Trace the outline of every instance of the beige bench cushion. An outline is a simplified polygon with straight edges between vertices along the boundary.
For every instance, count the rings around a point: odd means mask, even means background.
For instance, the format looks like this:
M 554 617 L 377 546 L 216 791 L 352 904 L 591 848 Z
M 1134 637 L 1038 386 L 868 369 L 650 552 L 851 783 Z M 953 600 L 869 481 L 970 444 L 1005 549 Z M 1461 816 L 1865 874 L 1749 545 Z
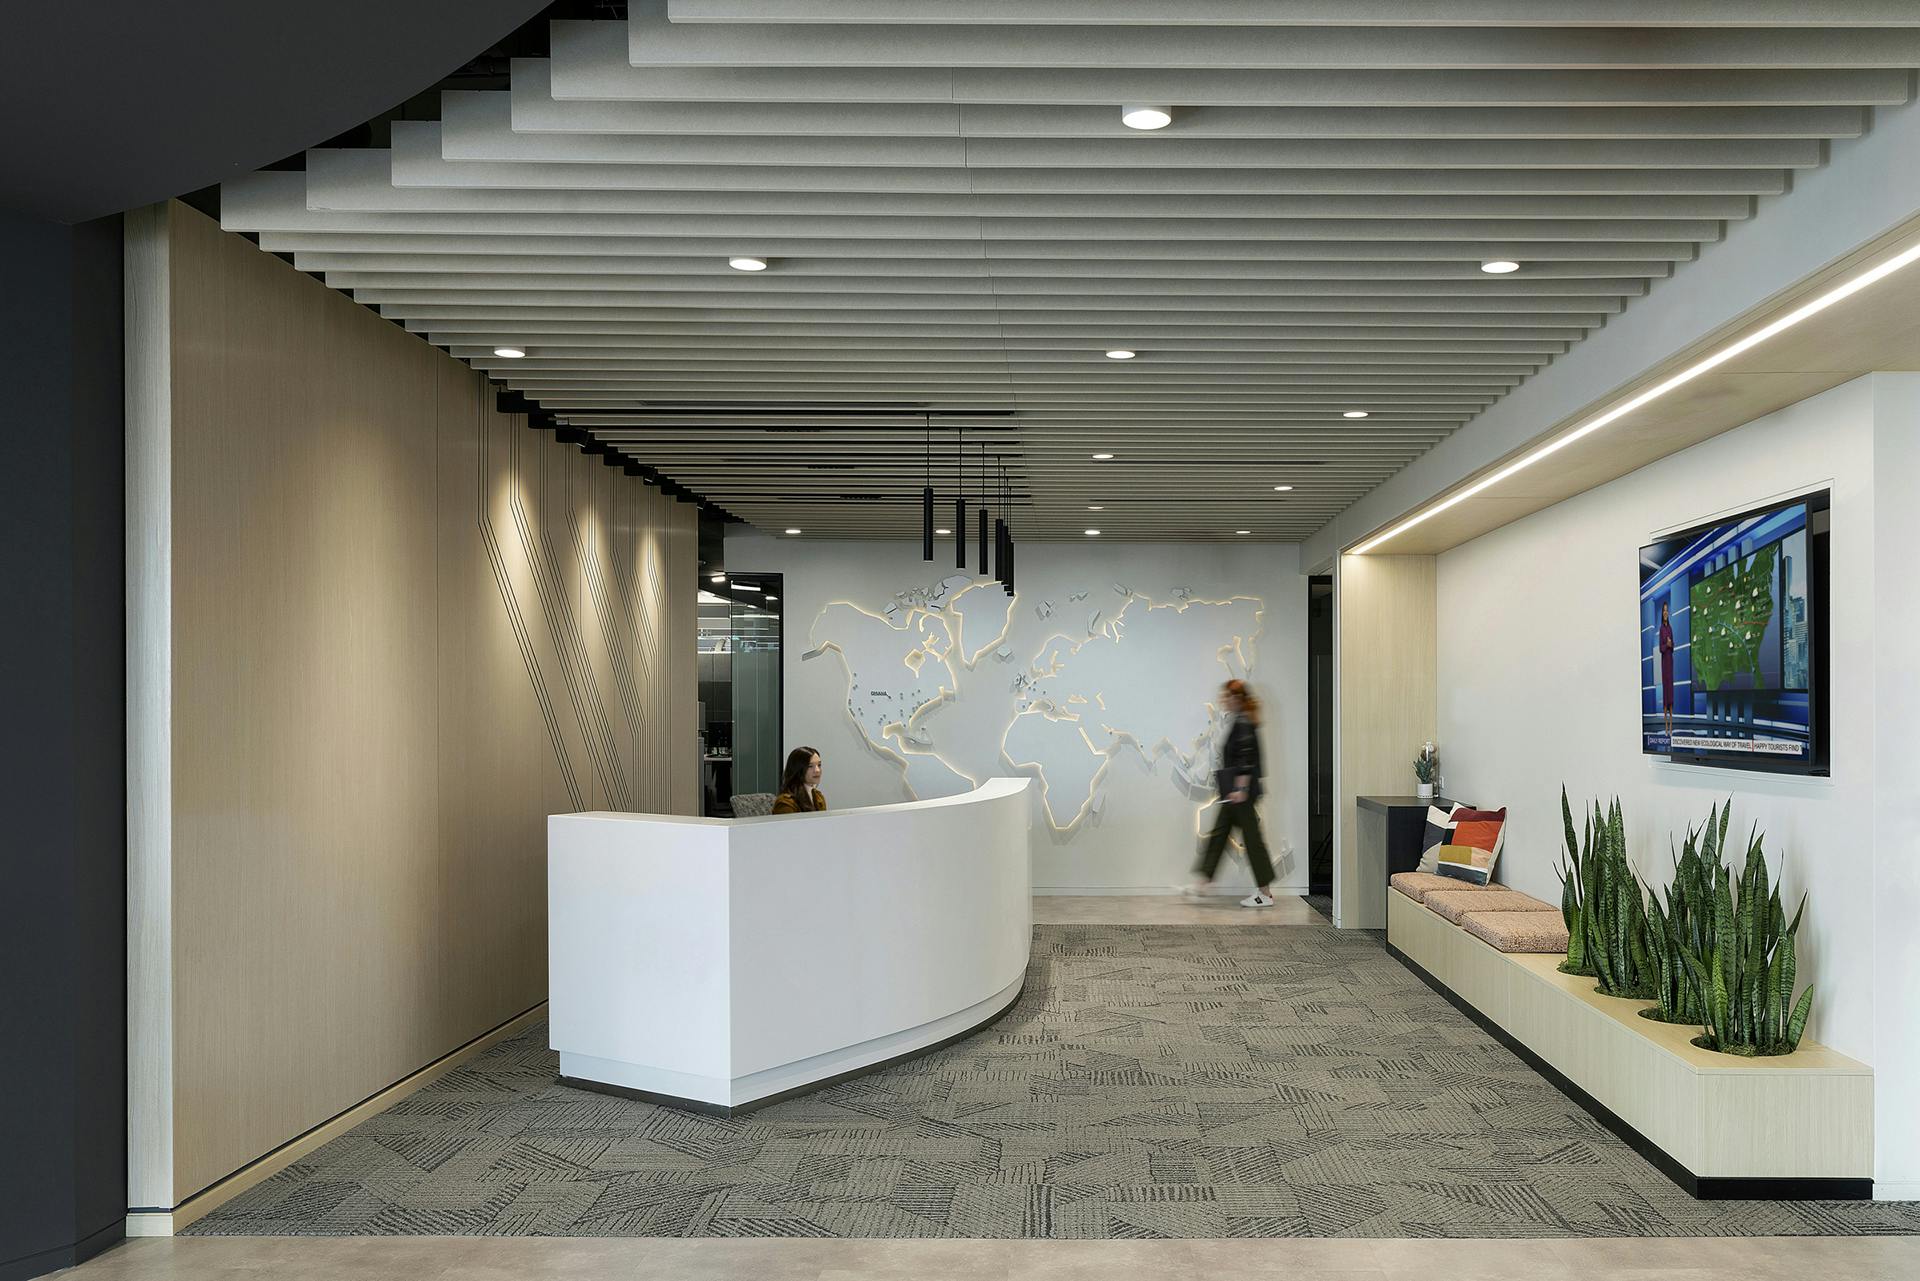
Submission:
M 1463 915 L 1469 912 L 1535 912 L 1555 909 L 1525 893 L 1502 887 L 1477 887 L 1466 889 L 1429 890 L 1422 901 L 1425 906 L 1448 921 L 1459 923 Z
M 1560 913 L 1552 910 L 1537 911 L 1468 912 L 1462 917 L 1460 923 L 1467 931 L 1500 951 L 1508 953 L 1564 953 L 1568 943 L 1567 929 Z
M 1393 874 L 1390 878 L 1390 886 L 1417 902 L 1423 902 L 1427 893 L 1438 890 L 1484 893 L 1488 887 L 1478 886 L 1450 877 L 1416 871 Z

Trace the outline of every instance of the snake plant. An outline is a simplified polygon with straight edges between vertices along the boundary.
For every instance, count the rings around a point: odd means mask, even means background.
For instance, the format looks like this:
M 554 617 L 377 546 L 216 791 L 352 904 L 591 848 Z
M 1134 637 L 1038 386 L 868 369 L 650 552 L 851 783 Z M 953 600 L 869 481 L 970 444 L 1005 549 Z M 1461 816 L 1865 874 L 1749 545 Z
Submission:
M 1568 959 L 1560 968 L 1565 972 L 1595 976 L 1602 994 L 1625 997 L 1645 997 L 1653 994 L 1655 969 L 1643 889 L 1627 858 L 1623 811 L 1617 798 L 1604 814 L 1597 803 L 1585 818 L 1583 835 L 1576 841 L 1571 811 L 1563 786 L 1563 822 L 1567 853 L 1561 872 L 1563 883 L 1562 909 L 1569 931 Z
M 1566 960 L 1558 967 L 1563 973 L 1593 977 L 1596 972 L 1586 959 L 1584 859 L 1593 846 L 1591 818 L 1586 819 L 1584 839 L 1577 839 L 1566 789 L 1563 784 L 1562 799 L 1565 859 L 1557 869 L 1562 881 L 1562 912 L 1569 939 Z
M 1680 948 L 1681 961 L 1701 997 L 1703 1034 L 1694 1041 L 1703 1048 L 1747 1056 L 1785 1055 L 1797 1048 L 1809 1016 L 1813 993 L 1811 985 L 1793 999 L 1797 966 L 1795 938 L 1807 902 L 1804 894 L 1790 924 L 1786 919 L 1778 886 L 1770 887 L 1762 840 L 1756 828 L 1750 838 L 1745 868 L 1737 881 L 1726 865 L 1712 869 L 1712 935 L 1703 954 L 1689 941 Z
M 1683 948 L 1703 957 L 1711 952 L 1714 938 L 1714 885 L 1720 867 L 1732 802 L 1723 809 L 1715 805 L 1703 829 L 1688 828 L 1681 850 L 1674 858 L 1674 876 L 1664 895 L 1652 891 L 1648 896 L 1649 944 L 1655 967 L 1653 993 L 1657 1006 L 1642 1011 L 1642 1016 L 1669 1023 L 1704 1024 L 1705 995 L 1690 976 L 1682 957 Z

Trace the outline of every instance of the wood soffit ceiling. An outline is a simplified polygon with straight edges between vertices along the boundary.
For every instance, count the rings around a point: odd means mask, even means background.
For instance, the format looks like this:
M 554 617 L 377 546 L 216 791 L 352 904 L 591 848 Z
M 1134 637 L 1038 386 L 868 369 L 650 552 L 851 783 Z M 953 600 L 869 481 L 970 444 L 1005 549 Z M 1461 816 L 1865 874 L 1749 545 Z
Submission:
M 388 148 L 310 150 L 304 172 L 260 171 L 222 187 L 221 219 L 570 423 L 757 527 L 832 537 L 916 537 L 930 426 L 938 496 L 951 511 L 956 435 L 967 441 L 967 497 L 978 498 L 981 446 L 1007 466 L 1021 538 L 1079 538 L 1092 521 L 1115 538 L 1300 540 L 1643 295 L 1825 156 L 1828 139 L 1861 135 L 1875 106 L 1907 102 L 1920 58 L 1920 4 L 1902 0 L 1155 0 L 635 0 L 625 20 L 553 21 L 548 58 L 513 58 L 510 89 L 443 93 L 438 121 L 395 120 Z M 1169 105 L 1173 124 L 1150 134 L 1122 126 L 1121 105 Z M 731 255 L 765 257 L 766 272 L 730 270 Z M 1480 271 L 1491 257 L 1521 262 L 1511 276 Z
M 1920 371 L 1920 264 L 1903 269 L 1557 452 L 1550 462 L 1529 467 L 1380 544 L 1379 554 L 1437 554 L 1704 440 L 1874 371 Z M 1462 490 L 1516 458 L 1674 376 L 1704 358 L 1920 242 L 1920 218 L 1891 231 L 1685 349 L 1604 400 L 1567 419 L 1513 455 L 1495 462 L 1454 488 Z

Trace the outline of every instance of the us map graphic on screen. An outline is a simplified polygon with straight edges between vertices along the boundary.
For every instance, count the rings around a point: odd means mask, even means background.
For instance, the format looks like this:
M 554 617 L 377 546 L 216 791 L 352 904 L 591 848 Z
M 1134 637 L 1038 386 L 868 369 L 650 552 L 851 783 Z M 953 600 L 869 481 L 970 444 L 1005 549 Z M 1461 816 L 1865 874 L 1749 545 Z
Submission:
M 1694 677 L 1706 691 L 1720 691 L 1742 672 L 1751 676 L 1756 685 L 1764 680 L 1761 653 L 1775 609 L 1775 574 L 1779 545 L 1771 543 L 1750 557 L 1700 578 L 1690 589 L 1693 637 L 1691 651 Z
M 1698 758 L 1713 756 L 1791 763 L 1812 760 L 1811 654 L 1808 584 L 1808 504 L 1798 502 L 1683 534 L 1642 548 L 1640 608 L 1642 736 L 1644 752 Z

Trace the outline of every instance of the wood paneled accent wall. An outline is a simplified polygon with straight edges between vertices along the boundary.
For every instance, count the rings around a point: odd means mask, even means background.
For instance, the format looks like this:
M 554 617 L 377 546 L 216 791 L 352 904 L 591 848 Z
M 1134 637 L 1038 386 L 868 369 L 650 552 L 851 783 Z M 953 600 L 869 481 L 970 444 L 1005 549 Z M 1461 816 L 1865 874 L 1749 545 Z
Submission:
M 1434 556 L 1342 555 L 1336 580 L 1337 676 L 1337 733 L 1335 922 L 1343 928 L 1385 928 L 1385 885 L 1359 884 L 1354 800 L 1361 795 L 1411 795 L 1417 785 L 1411 765 L 1422 744 L 1437 733 L 1437 661 L 1435 560 Z
M 132 1206 L 165 1209 L 545 999 L 545 815 L 585 809 L 697 813 L 696 511 L 498 411 L 481 375 L 183 206 L 167 204 L 128 216 L 131 843 Z

